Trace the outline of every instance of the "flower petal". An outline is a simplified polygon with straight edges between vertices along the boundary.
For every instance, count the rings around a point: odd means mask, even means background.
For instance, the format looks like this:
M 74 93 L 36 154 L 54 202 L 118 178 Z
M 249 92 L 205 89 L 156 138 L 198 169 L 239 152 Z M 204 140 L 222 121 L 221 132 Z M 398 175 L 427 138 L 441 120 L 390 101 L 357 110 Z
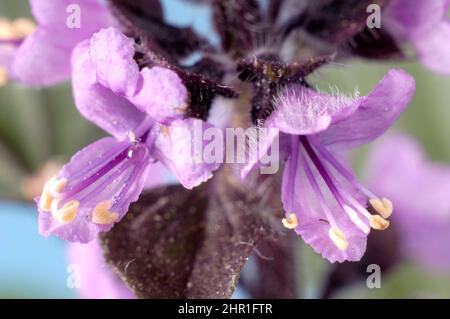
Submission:
M 98 84 L 95 70 L 96 69 L 91 60 L 89 54 L 89 42 L 85 41 L 78 46 L 74 51 L 72 60 L 73 68 L 73 92 L 76 105 L 81 114 L 89 120 L 119 139 L 125 138 L 129 132 L 135 130 L 143 121 L 146 116 L 124 97 L 115 94 L 110 90 Z
M 290 134 L 301 135 L 305 135 L 317 133 L 326 130 L 333 120 L 333 117 L 342 112 L 350 112 L 358 106 L 355 103 L 354 99 L 339 95 L 334 96 L 315 91 L 300 85 L 290 85 L 281 92 L 275 103 L 275 110 L 266 121 L 266 126 L 270 126 L 277 127 L 281 131 Z
M 134 96 L 129 98 L 141 111 L 146 113 L 155 120 L 161 123 L 169 123 L 174 120 L 183 118 L 185 114 L 188 104 L 188 93 L 186 88 L 177 74 L 173 71 L 168 69 L 155 66 L 151 68 L 144 68 L 141 72 L 142 83 Z
M 421 62 L 428 68 L 434 72 L 445 74 L 450 74 L 450 22 L 443 22 L 433 28 L 432 32 L 427 32 L 427 34 L 422 36 L 414 36 L 411 40 L 417 51 Z
M 106 8 L 98 0 L 64 0 L 53 2 L 38 0 L 31 1 L 32 11 L 39 23 L 38 28 L 31 36 L 27 37 L 16 53 L 11 67 L 12 77 L 13 78 L 29 85 L 51 85 L 70 77 L 70 58 L 73 48 L 81 41 L 88 38 L 95 32 L 109 23 L 109 17 Z M 70 14 L 67 11 L 70 5 L 78 5 L 80 9 L 80 28 L 71 28 L 66 24 Z
M 40 25 L 49 26 L 57 28 L 64 28 L 68 29 L 67 32 L 71 32 L 71 35 L 79 39 L 79 34 L 82 34 L 84 40 L 94 32 L 98 30 L 108 22 L 110 18 L 107 9 L 101 0 L 61 0 L 50 2 L 52 1 L 40 0 L 30 0 L 30 4 L 32 13 Z M 68 12 L 71 5 L 76 5 L 80 7 L 81 23 L 81 27 L 70 29 L 67 25 L 67 21 L 69 16 L 72 11 Z
M 127 37 L 115 28 L 104 29 L 93 35 L 91 39 L 89 53 L 92 63 L 95 68 L 98 82 L 106 88 L 111 89 L 114 93 L 127 96 L 132 96 L 135 94 L 140 76 L 138 65 L 133 58 L 135 53 L 134 48 L 134 40 Z
M 291 156 L 286 163 L 283 174 L 282 185 L 282 200 L 286 213 L 287 218 L 292 212 L 297 216 L 298 224 L 295 230 L 303 239 L 307 244 L 311 245 L 313 249 L 331 262 L 356 261 L 360 260 L 365 252 L 366 246 L 367 235 L 355 225 L 335 201 L 333 205 L 336 207 L 329 207 L 340 230 L 344 232 L 348 245 L 347 249 L 343 250 L 339 249 L 329 236 L 329 231 L 331 226 L 320 204 L 316 193 L 313 189 L 304 169 L 305 157 L 300 150 L 298 158 Z M 325 189 L 323 182 L 316 172 L 312 171 L 317 182 L 321 190 Z M 326 196 L 325 192 L 322 193 Z
M 388 29 L 399 38 L 409 40 L 416 49 L 422 63 L 431 70 L 438 73 L 446 74 L 450 74 L 450 44 L 447 42 L 450 37 L 450 22 L 447 15 L 450 2 L 446 0 L 413 1 L 407 0 L 396 0 L 390 2 L 383 14 L 386 18 L 385 21 Z
M 203 151 L 210 142 L 203 140 L 204 132 L 214 127 L 210 124 L 197 119 L 190 118 L 185 120 L 177 120 L 173 122 L 168 126 L 164 126 L 156 127 L 157 132 L 151 133 L 156 135 L 154 157 L 168 167 L 186 189 L 191 189 L 206 181 L 212 177 L 212 172 L 220 167 L 223 157 L 217 162 L 203 158 Z M 223 140 L 219 141 L 215 140 L 218 144 L 216 145 L 223 150 Z M 222 136 L 217 137 L 223 139 Z
M 149 154 L 147 146 L 141 143 L 132 146 L 128 141 L 118 142 L 112 138 L 104 138 L 86 147 L 75 155 L 68 164 L 64 166 L 54 180 L 49 181 L 49 186 L 44 188 L 43 195 L 37 199 L 39 206 L 39 225 L 40 233 L 44 235 L 55 235 L 65 240 L 86 243 L 93 240 L 99 232 L 109 231 L 126 213 L 131 203 L 137 200 L 145 184 L 149 159 Z M 50 205 L 52 209 L 46 209 Z
M 448 0 L 442 0 L 416 1 L 404 0 L 392 0 L 386 7 L 383 13 L 388 28 L 398 36 L 408 38 L 414 34 L 424 34 L 430 31 L 438 24 L 442 21 L 447 12 L 448 6 Z
M 71 68 L 70 65 L 70 57 L 72 46 L 68 43 L 58 41 L 66 36 L 59 31 L 50 31 L 45 28 L 38 28 L 33 34 L 26 38 L 22 44 L 18 49 L 11 65 L 11 77 L 16 80 L 29 85 L 52 85 L 69 77 Z
M 415 90 L 415 82 L 412 76 L 404 71 L 393 69 L 388 72 L 369 95 L 361 100 L 356 111 L 345 119 L 341 119 L 333 124 L 325 131 L 317 134 L 317 138 L 321 141 L 322 145 L 332 146 L 334 148 L 352 148 L 369 142 L 381 135 L 394 123 L 410 102 Z

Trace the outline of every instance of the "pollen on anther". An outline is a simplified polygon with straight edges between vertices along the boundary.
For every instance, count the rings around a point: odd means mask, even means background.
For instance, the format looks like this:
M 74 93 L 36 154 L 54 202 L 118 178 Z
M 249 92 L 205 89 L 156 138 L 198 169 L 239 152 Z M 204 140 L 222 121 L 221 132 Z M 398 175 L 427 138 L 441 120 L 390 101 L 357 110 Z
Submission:
M 109 201 L 103 201 L 96 205 L 93 211 L 92 216 L 92 222 L 98 224 L 104 225 L 107 224 L 111 224 L 115 222 L 119 217 L 119 215 L 115 212 L 111 212 L 110 210 L 111 206 L 111 202 Z
M 292 213 L 287 218 L 283 218 L 282 221 L 283 226 L 287 228 L 288 229 L 293 229 L 297 227 L 298 225 L 298 220 L 296 215 Z
M 339 228 L 333 227 L 329 229 L 329 236 L 330 238 L 336 246 L 338 248 L 341 250 L 345 250 L 348 248 L 348 244 L 349 245 L 345 235 Z
M 380 230 L 384 230 L 388 228 L 390 224 L 390 222 L 382 217 L 378 215 L 372 215 L 370 218 L 370 224 L 373 229 Z
M 30 35 L 36 30 L 36 26 L 34 22 L 32 20 L 25 18 L 18 18 L 12 22 L 12 26 L 15 31 L 16 35 L 19 37 L 26 37 Z
M 169 133 L 169 129 L 168 127 L 164 125 L 160 125 L 162 132 L 164 136 L 164 137 L 168 137 L 170 132 Z
M 54 216 L 56 218 L 61 222 L 64 223 L 68 223 L 74 220 L 77 214 L 78 209 L 80 205 L 79 201 L 75 200 L 70 200 L 72 201 L 67 202 L 64 206 L 55 213 Z
M 68 180 L 64 178 L 58 180 L 54 180 L 52 184 L 52 190 L 57 193 L 58 193 L 62 192 L 67 184 Z
M 369 202 L 376 212 L 381 215 L 385 219 L 390 217 L 392 215 L 393 211 L 393 204 L 390 200 L 386 198 L 382 198 L 381 200 L 377 198 L 373 198 L 369 200 Z
M 35 23 L 29 19 L 24 18 L 20 18 L 13 21 L 6 18 L 0 17 L 0 39 L 5 40 L 18 39 L 22 39 L 28 36 L 34 32 L 36 28 Z
M 58 193 L 62 192 L 65 187 L 67 183 L 67 179 L 64 178 L 57 180 L 55 176 L 49 180 L 45 183 L 40 199 L 39 203 L 39 207 L 40 207 L 42 211 L 47 212 L 51 211 L 52 207 L 52 203 L 55 201 L 55 197 L 57 197 Z
M 45 183 L 43 189 L 39 202 L 39 206 L 41 210 L 47 212 L 51 211 L 51 208 L 53 200 L 54 199 L 51 193 L 52 185 L 57 177 L 53 177 Z

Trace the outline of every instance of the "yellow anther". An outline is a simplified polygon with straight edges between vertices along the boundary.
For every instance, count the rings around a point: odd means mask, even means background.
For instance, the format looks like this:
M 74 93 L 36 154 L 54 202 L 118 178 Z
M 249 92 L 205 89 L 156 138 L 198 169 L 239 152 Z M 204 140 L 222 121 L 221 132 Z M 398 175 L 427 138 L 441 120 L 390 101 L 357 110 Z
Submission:
M 163 135 L 165 136 L 163 137 L 168 137 L 170 132 L 168 127 L 165 125 L 160 124 L 162 125 L 160 125 Z
M 54 180 L 51 186 L 51 190 L 57 193 L 61 193 L 64 189 L 67 184 L 67 179 L 63 178 L 62 179 L 56 180 Z
M 298 220 L 296 215 L 292 213 L 287 218 L 283 218 L 282 220 L 283 226 L 289 229 L 293 229 L 297 227 L 298 225 Z
M 348 242 L 346 238 L 344 233 L 339 229 L 335 227 L 333 227 L 329 229 L 329 236 L 330 238 L 337 247 L 341 250 L 346 250 L 348 247 Z
M 80 205 L 79 201 L 75 200 L 72 200 L 68 202 L 60 209 L 55 212 L 54 217 L 62 223 L 69 223 L 74 220 L 77 214 L 78 209 Z
M 22 39 L 28 36 L 35 31 L 36 27 L 35 23 L 28 19 L 24 18 L 20 18 L 13 21 L 9 19 L 0 17 L 0 40 L 11 40 Z
M 16 36 L 14 28 L 12 24 L 11 20 L 10 20 L 6 18 L 0 17 L 0 40 L 12 40 L 16 38 Z
M 47 212 L 51 210 L 52 203 L 58 195 L 57 193 L 59 193 L 63 190 L 67 183 L 67 179 L 63 178 L 58 180 L 57 181 L 56 176 L 54 176 L 45 183 L 43 189 L 41 196 L 39 205 L 41 209 L 42 210 Z
M 9 78 L 8 69 L 0 66 L 0 87 L 4 86 L 9 83 Z
M 372 215 L 370 218 L 370 225 L 373 229 L 380 230 L 384 230 L 388 228 L 390 224 L 390 222 L 382 217 L 378 215 Z
M 50 192 L 51 184 L 54 182 L 55 178 L 54 176 L 52 179 L 48 180 L 45 184 L 40 198 L 39 205 L 42 211 L 48 212 L 51 211 L 51 206 L 53 201 L 53 197 Z
M 374 198 L 369 200 L 369 202 L 374 209 L 378 213 L 384 218 L 388 218 L 392 215 L 393 211 L 393 204 L 390 200 L 386 198 L 382 198 L 381 200 L 377 198 Z
M 17 37 L 20 38 L 24 38 L 30 35 L 35 31 L 36 27 L 35 23 L 29 19 L 25 18 L 18 18 L 12 22 L 12 26 L 14 30 Z
M 115 212 L 111 212 L 109 211 L 111 207 L 111 202 L 109 201 L 103 201 L 96 205 L 96 206 L 93 211 L 92 218 L 92 222 L 98 224 L 110 224 L 115 222 L 119 217 L 119 215 Z

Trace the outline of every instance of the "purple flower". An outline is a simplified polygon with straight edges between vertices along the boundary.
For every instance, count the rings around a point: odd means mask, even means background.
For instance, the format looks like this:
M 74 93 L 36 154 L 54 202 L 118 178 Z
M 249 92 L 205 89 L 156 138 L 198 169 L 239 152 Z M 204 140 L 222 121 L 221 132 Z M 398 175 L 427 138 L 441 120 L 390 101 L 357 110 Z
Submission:
M 68 260 L 70 264 L 78 266 L 80 278 L 80 286 L 77 291 L 79 297 L 89 299 L 131 299 L 135 298 L 131 291 L 113 270 L 108 267 L 105 263 L 100 245 L 96 239 L 88 244 L 71 243 L 68 247 Z
M 288 85 L 280 94 L 275 103 L 275 110 L 264 123 L 264 127 L 274 127 L 279 129 L 281 152 L 286 161 L 282 184 L 282 201 L 287 217 L 282 221 L 286 227 L 294 229 L 310 245 L 331 262 L 356 261 L 360 259 L 365 251 L 366 239 L 371 227 L 377 229 L 385 229 L 390 223 L 386 220 L 390 210 L 377 209 L 381 215 L 371 215 L 366 208 L 368 200 L 374 206 L 379 206 L 380 199 L 357 182 L 351 170 L 341 163 L 339 159 L 340 151 L 368 143 L 386 131 L 404 110 L 411 99 L 415 89 L 414 79 L 402 70 L 391 70 L 367 97 L 352 98 L 335 95 L 327 95 L 299 85 Z M 265 149 L 270 148 L 271 141 L 277 136 L 273 136 L 266 141 Z M 243 172 L 244 176 L 255 164 L 255 159 Z
M 0 37 L 0 65 L 9 69 L 11 78 L 30 85 L 51 85 L 68 78 L 71 72 L 70 59 L 73 48 L 80 42 L 91 37 L 93 33 L 97 31 L 102 27 L 110 25 L 110 18 L 105 6 L 98 0 L 60 0 L 56 1 L 38 0 L 30 0 L 32 13 L 38 24 L 36 30 L 30 35 L 25 37 L 20 33 L 14 37 Z M 75 8 L 75 14 L 79 13 L 79 24 L 70 24 L 71 14 L 70 8 Z
M 399 231 L 402 246 L 405 256 L 434 269 L 448 269 L 450 265 L 450 251 L 447 245 L 450 241 L 450 167 L 441 164 L 429 162 L 421 147 L 413 138 L 403 135 L 396 135 L 385 139 L 374 147 L 367 166 L 368 182 L 372 189 L 387 195 L 395 202 L 396 208 L 392 217 Z
M 447 15 L 450 4 L 450 0 L 433 0 L 423 1 L 401 0 L 391 0 L 383 13 L 383 22 L 390 31 L 400 40 L 406 40 L 410 42 L 416 50 L 421 61 L 426 67 L 435 72 L 445 74 L 450 74 L 450 20 Z
M 47 182 L 38 201 L 39 211 L 40 232 L 45 235 L 53 234 L 67 240 L 86 243 L 94 239 L 97 233 L 107 231 L 127 213 L 130 203 L 137 200 L 145 185 L 149 164 L 157 160 L 170 169 L 183 186 L 190 189 L 209 179 L 214 171 L 220 166 L 216 163 L 206 164 L 193 162 L 192 155 L 193 133 L 195 122 L 200 120 L 185 117 L 189 96 L 186 88 L 175 71 L 156 66 L 140 70 L 134 59 L 134 41 L 112 27 L 94 34 L 90 41 L 84 41 L 75 48 L 73 56 L 73 89 L 76 104 L 79 110 L 86 118 L 107 131 L 115 137 L 103 138 L 80 151 L 62 169 L 55 177 Z M 202 123 L 202 130 L 210 128 L 212 124 Z

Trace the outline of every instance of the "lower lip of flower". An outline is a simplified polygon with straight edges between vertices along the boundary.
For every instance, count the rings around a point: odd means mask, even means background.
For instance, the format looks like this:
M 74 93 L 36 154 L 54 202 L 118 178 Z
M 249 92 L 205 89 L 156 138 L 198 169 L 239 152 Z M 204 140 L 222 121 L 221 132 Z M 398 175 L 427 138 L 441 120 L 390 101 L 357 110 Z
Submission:
M 346 250 L 349 245 L 345 232 L 345 228 L 338 224 L 336 220 L 336 214 L 344 213 L 362 232 L 368 234 L 371 228 L 379 230 L 385 230 L 389 225 L 387 218 L 392 214 L 393 206 L 391 202 L 385 198 L 380 199 L 375 195 L 357 182 L 352 173 L 339 162 L 320 142 L 313 137 L 309 136 L 292 136 L 291 147 L 291 155 L 293 162 L 293 167 L 297 167 L 297 161 L 301 161 L 299 167 L 303 169 L 321 209 L 327 220 L 321 220 L 330 224 L 329 237 L 336 246 L 342 250 Z M 364 205 L 353 194 L 362 194 L 366 199 L 366 201 L 377 214 L 372 215 Z M 287 228 L 301 227 L 301 225 L 292 226 L 292 203 L 287 203 L 287 209 L 291 209 L 289 220 L 283 222 Z M 290 189 L 293 189 L 295 174 L 289 177 Z M 320 187 L 318 177 L 319 175 L 325 187 Z M 330 201 L 336 201 L 338 209 L 330 207 L 337 207 Z M 331 196 L 325 196 L 324 190 L 328 192 Z
M 90 206 L 88 216 L 94 224 L 111 224 L 118 220 L 119 216 L 117 210 L 125 203 L 127 193 L 148 163 L 147 159 L 153 145 L 155 137 L 148 128 L 145 133 L 137 137 L 134 133 L 130 133 L 129 140 L 124 140 L 95 158 L 89 161 L 85 167 L 81 167 L 79 171 L 67 176 L 54 177 L 46 183 L 39 201 L 39 206 L 42 211 L 51 213 L 53 217 L 61 223 L 71 223 L 82 208 Z

